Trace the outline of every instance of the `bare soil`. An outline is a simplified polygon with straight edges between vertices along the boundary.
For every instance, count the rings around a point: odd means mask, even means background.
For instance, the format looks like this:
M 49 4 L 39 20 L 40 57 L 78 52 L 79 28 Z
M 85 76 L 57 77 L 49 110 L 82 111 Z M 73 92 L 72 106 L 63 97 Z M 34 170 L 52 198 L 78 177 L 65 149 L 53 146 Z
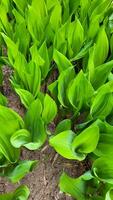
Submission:
M 14 185 L 7 181 L 1 178 L 0 179 L 0 193 L 10 192 L 11 191 L 15 189 L 18 185 L 22 184 L 26 184 L 30 189 L 31 193 L 29 199 L 30 200 L 71 200 L 72 198 L 61 193 L 58 186 L 59 182 L 59 178 L 63 171 L 67 172 L 67 173 L 73 177 L 77 177 L 85 172 L 89 167 L 87 162 L 83 162 L 71 161 L 65 159 L 60 156 L 46 143 L 46 144 L 41 150 L 33 151 L 29 151 L 25 149 L 22 150 L 22 154 L 21 159 L 39 160 L 39 163 L 36 168 L 21 181 L 21 183 Z M 18 97 L 11 88 L 9 80 L 10 74 L 11 76 L 11 71 L 8 67 L 4 67 L 3 71 L 4 75 L 4 79 L 3 90 L 6 97 L 7 95 L 8 101 L 8 106 L 15 110 L 17 112 L 22 116 L 24 115 L 25 111 L 25 110 L 21 104 L 19 99 Z M 51 126 L 50 129 L 52 128 Z

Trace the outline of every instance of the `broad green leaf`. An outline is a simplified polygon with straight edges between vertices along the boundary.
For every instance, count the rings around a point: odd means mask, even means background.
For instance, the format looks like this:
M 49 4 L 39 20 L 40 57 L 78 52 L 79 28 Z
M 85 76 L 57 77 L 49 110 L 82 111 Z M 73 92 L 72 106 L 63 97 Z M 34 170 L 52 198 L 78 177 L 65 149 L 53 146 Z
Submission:
M 28 91 L 23 89 L 18 88 L 16 89 L 15 90 L 17 94 L 18 94 L 20 98 L 22 103 L 25 107 L 26 108 L 28 109 L 30 105 L 34 100 L 34 98 L 32 94 Z
M 62 121 L 57 125 L 55 132 L 55 134 L 58 134 L 64 131 L 72 129 L 71 128 L 71 120 L 70 119 L 66 119 Z
M 10 142 L 10 138 L 14 132 L 22 128 L 24 128 L 24 123 L 20 116 L 17 113 L 10 109 L 6 107 L 0 105 L 0 152 L 9 162 L 14 163 L 19 159 L 20 150 L 13 147 Z
M 75 29 L 73 33 L 72 42 L 72 48 L 75 56 L 78 52 L 79 52 L 83 44 L 84 40 L 84 30 L 79 20 L 79 19 L 76 18 L 75 21 Z
M 77 136 L 71 130 L 67 130 L 60 133 L 50 138 L 50 144 L 59 154 L 68 159 L 83 160 L 84 160 L 87 154 L 92 152 L 95 150 L 98 143 L 99 137 L 99 131 L 98 126 L 92 126 L 86 129 Z M 93 139 L 93 141 L 91 144 L 91 140 Z
M 10 108 L 0 105 L 0 121 L 5 121 L 5 119 L 8 123 L 8 120 L 13 120 L 11 121 L 15 120 L 17 122 L 17 126 L 21 128 L 24 127 L 24 123 L 22 119 L 19 114 L 18 114 Z M 13 128 L 14 128 L 12 124 L 11 125 L 11 130 L 13 130 Z M 7 134 L 8 132 L 10 130 L 7 130 Z
M 98 126 L 99 128 L 99 132 L 102 134 L 108 134 L 112 135 L 113 130 L 113 126 L 108 123 L 105 121 L 103 121 L 99 119 L 97 119 L 93 124 Z
M 12 11 L 12 12 L 15 18 L 17 24 L 20 24 L 25 23 L 25 18 L 21 15 L 19 11 L 17 11 L 14 7 Z
M 113 147 L 112 149 L 113 145 L 113 135 L 108 133 L 100 133 L 100 137 L 96 150 L 94 152 L 96 155 L 100 157 L 100 156 L 111 155 L 112 157 L 113 153 Z
M 108 55 L 109 49 L 109 44 L 107 36 L 104 25 L 103 27 L 101 27 L 97 37 L 95 48 L 95 53 L 94 60 L 95 66 L 99 66 L 99 65 L 103 64 L 106 59 Z
M 78 154 L 78 156 L 81 156 L 81 158 L 87 156 L 85 155 L 92 152 L 96 149 L 99 139 L 99 130 L 98 126 L 95 125 L 94 127 L 93 125 L 87 128 L 77 136 L 74 139 L 72 143 L 72 148 L 73 152 L 79 153 Z
M 113 53 L 113 33 L 110 39 L 110 45 L 111 53 Z
M 99 31 L 100 26 L 99 25 L 100 19 L 100 15 L 96 15 L 98 16 L 94 16 L 96 17 L 94 18 L 90 21 L 88 33 L 88 38 L 92 40 L 96 37 Z M 86 31 L 87 31 L 87 30 L 86 29 Z
M 57 80 L 53 82 L 48 86 L 48 89 L 51 93 L 52 95 L 55 99 L 57 102 L 58 90 L 58 80 Z
M 12 66 L 13 66 L 16 56 L 17 58 L 18 50 L 18 44 L 16 44 L 7 36 L 3 33 L 1 33 L 2 36 L 7 46 L 8 50 L 8 58 Z
M 105 157 L 105 156 L 97 159 L 96 160 L 93 164 L 92 169 L 92 170 L 95 176 L 100 180 L 106 183 L 108 183 L 113 184 L 113 162 L 112 157 L 109 156 Z
M 0 105 L 6 106 L 7 104 L 7 98 L 3 95 L 2 94 L 0 91 Z
M 27 62 L 24 55 L 19 52 L 18 52 L 17 56 L 15 60 L 14 67 L 16 72 L 15 72 L 13 80 L 12 78 L 12 83 L 15 87 L 15 83 L 16 85 L 20 85 L 20 88 L 27 90 L 34 96 L 35 99 L 37 97 L 40 89 L 41 79 L 41 74 L 40 67 L 34 62 L 31 60 L 28 64 Z
M 105 200 L 112 200 L 113 198 L 113 188 L 110 188 L 110 189 L 106 194 Z
M 83 1 L 85 0 L 80 0 L 80 7 L 81 5 L 80 14 L 80 19 L 82 23 L 84 22 L 87 15 L 89 9 L 91 5 L 90 1 L 89 0 Z M 76 0 L 77 2 L 79 1 L 77 0 Z
M 72 130 L 67 130 L 65 131 L 64 131 L 60 133 L 55 136 L 51 137 L 49 141 L 50 145 L 51 146 L 62 156 L 68 159 L 77 159 L 76 155 L 75 154 L 72 150 L 72 146 L 71 148 L 72 142 L 75 136 L 74 132 L 70 131 Z
M 58 0 L 46 0 L 47 9 L 50 10 L 57 4 L 59 4 Z
M 69 26 L 70 22 L 70 21 L 69 19 L 66 23 L 61 26 L 61 28 L 59 28 L 59 29 L 56 33 L 55 37 L 54 38 L 54 49 L 56 49 L 61 53 L 64 55 L 66 55 L 67 49 L 67 45 L 66 36 L 67 30 Z
M 67 106 L 68 102 L 68 100 L 66 96 L 67 88 L 70 83 L 75 76 L 75 74 L 74 69 L 70 67 L 70 68 L 66 70 L 61 73 L 58 79 L 58 97 L 59 101 L 64 107 Z
M 88 80 L 90 80 L 91 81 L 94 77 L 95 68 L 94 63 L 94 55 L 95 45 L 89 49 L 89 55 L 87 68 L 88 76 Z
M 24 83 L 25 82 L 24 78 L 25 80 L 25 70 L 27 72 L 26 66 L 27 68 L 27 62 L 25 57 L 22 53 L 18 51 L 14 58 L 14 62 L 13 66 L 16 72 L 17 74 L 16 73 L 16 77 L 18 73 L 18 75 L 19 77 L 25 86 L 26 86 L 27 83 Z
M 45 123 L 46 124 L 50 123 L 55 117 L 57 113 L 57 106 L 54 100 L 47 94 L 46 95 L 44 99 L 44 106 L 42 114 L 42 118 Z
M 60 178 L 60 182 L 59 186 L 61 191 L 67 193 L 67 194 L 72 196 L 74 199 L 81 200 L 86 200 L 87 183 L 91 178 L 92 180 L 92 177 L 90 173 L 86 173 L 78 178 L 73 178 L 69 177 L 66 173 L 63 173 Z
M 3 200 L 15 200 L 13 199 L 17 200 L 15 199 L 22 200 L 28 200 L 28 199 L 30 192 L 27 186 L 23 185 L 21 186 L 19 186 L 14 192 L 3 194 L 0 195 L 0 199 Z
M 96 18 L 94 17 L 98 15 L 102 16 L 105 11 L 107 10 L 110 5 L 112 1 L 113 0 L 101 0 L 103 1 L 98 2 L 100 1 L 95 1 L 92 3 L 92 7 L 90 8 L 90 12 L 91 16 L 90 19 L 92 20 L 94 18 Z
M 44 124 L 44 121 L 43 121 L 41 116 L 42 112 L 42 105 L 40 100 L 38 99 L 36 99 L 36 100 L 32 102 L 25 116 L 25 121 L 26 127 L 29 131 L 31 134 L 31 142 L 26 144 L 25 147 L 31 150 L 33 150 L 37 149 L 41 147 L 45 141 L 47 136 L 46 135 Z
M 3 168 L 3 171 L 5 167 L 9 166 L 10 163 L 1 152 L 0 154 L 0 169 L 2 170 Z
M 45 61 L 43 65 L 40 65 L 42 78 L 44 79 L 47 75 L 48 74 L 50 65 L 49 54 L 47 47 L 46 42 L 44 42 L 39 49 L 39 53 L 42 59 Z
M 107 79 L 113 67 L 113 60 L 110 61 L 106 63 L 96 67 L 93 74 L 91 81 L 92 84 L 95 89 L 97 89 L 106 82 Z
M 89 106 L 91 99 L 92 95 L 93 97 L 94 91 L 94 90 L 92 86 L 85 76 L 85 75 L 82 70 L 81 70 L 76 77 L 69 86 L 68 89 L 67 95 L 70 103 L 71 103 L 74 108 L 78 111 L 83 107 Z
M 31 105 L 30 105 L 25 117 L 25 120 L 28 120 L 32 125 L 32 121 L 33 122 L 36 115 L 38 116 L 36 117 L 40 117 L 40 116 L 42 112 L 42 106 L 41 102 L 38 98 L 32 102 Z
M 75 57 L 71 59 L 71 61 L 75 61 L 81 59 L 82 58 L 88 53 L 89 49 L 92 45 L 93 41 L 92 40 L 86 44 L 85 45 Z
M 58 69 L 60 73 L 65 70 L 69 68 L 70 67 L 72 67 L 72 65 L 70 61 L 61 53 L 55 49 L 54 52 L 53 58 L 57 65 Z
M 40 67 L 33 62 L 31 60 L 30 64 L 29 62 L 27 67 L 28 73 L 25 72 L 25 77 L 24 82 L 28 84 L 28 90 L 32 93 L 35 98 L 37 97 L 40 89 L 41 79 L 41 74 Z
M 62 4 L 63 2 L 62 6 L 64 11 L 63 10 L 62 16 L 63 14 L 62 18 L 63 24 L 69 19 L 70 15 L 69 10 L 70 12 L 69 7 L 69 0 L 63 0 Z
M 26 6 L 27 6 L 27 0 L 22 1 L 24 0 L 13 0 L 17 7 L 19 11 L 23 14 L 24 14 Z
M 93 101 L 90 111 L 91 115 L 95 118 L 104 119 L 109 115 L 112 109 L 113 105 L 113 98 L 112 94 L 113 90 L 113 81 L 111 81 L 106 84 L 102 86 L 98 89 L 96 94 L 93 100 Z
M 8 34 L 8 36 L 12 37 L 12 29 L 11 22 L 10 24 L 7 16 L 7 14 L 9 10 L 8 9 L 9 5 L 8 1 L 2 1 L 2 3 L 0 5 L 0 30 L 1 30 L 7 34 Z
M 74 0 L 69 0 L 70 13 L 74 13 L 78 7 L 79 6 L 80 0 L 78 0 L 72 1 Z
M 55 33 L 57 30 L 58 30 L 61 24 L 61 20 L 62 8 L 60 4 L 60 1 L 58 4 L 57 2 L 53 9 L 51 14 L 50 21 L 51 26 Z
M 25 160 L 24 161 L 20 161 L 15 168 L 11 168 L 10 170 L 10 166 L 7 170 L 4 175 L 5 176 L 13 183 L 17 183 L 19 181 L 24 177 L 30 172 L 31 172 L 36 165 L 37 165 L 37 161 L 33 161 Z
M 75 56 L 73 49 L 74 50 L 72 47 L 73 43 L 73 39 L 75 30 L 75 20 L 71 22 L 70 22 L 68 26 L 67 38 L 68 46 L 67 52 L 68 50 L 67 55 L 69 58 L 72 58 L 74 53 Z
M 38 44 L 40 43 L 44 35 L 44 31 L 45 23 L 47 20 L 47 12 L 45 2 L 44 0 L 39 0 L 37 3 L 37 0 L 33 0 L 31 6 L 29 6 L 28 13 L 27 21 L 28 25 L 28 29 L 34 41 Z
M 25 129 L 21 129 L 17 131 L 16 131 L 11 137 L 10 141 L 13 147 L 14 146 L 16 148 L 20 148 L 22 146 L 26 146 L 26 144 L 30 143 L 32 139 L 31 134 L 30 132 Z
M 40 66 L 44 65 L 45 63 L 44 59 L 39 55 L 39 52 L 36 44 L 35 44 L 30 48 L 30 52 L 32 57 L 33 62 Z
M 30 40 L 30 35 L 26 27 L 26 25 L 25 21 L 23 22 L 18 24 L 17 23 L 15 27 L 14 40 L 16 44 L 18 41 L 19 45 L 19 49 L 25 56 L 28 52 L 28 51 Z

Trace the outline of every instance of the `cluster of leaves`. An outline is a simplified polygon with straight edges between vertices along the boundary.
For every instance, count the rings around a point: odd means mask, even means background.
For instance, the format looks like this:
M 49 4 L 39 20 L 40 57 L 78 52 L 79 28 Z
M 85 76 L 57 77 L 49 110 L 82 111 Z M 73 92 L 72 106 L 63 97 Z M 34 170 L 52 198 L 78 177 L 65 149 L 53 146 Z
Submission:
M 2 84 L 3 77 L 2 74 L 2 65 L 7 63 L 9 67 L 13 69 L 13 74 L 10 81 L 15 91 L 19 96 L 22 103 L 27 110 L 23 119 L 16 113 L 7 107 L 7 100 L 1 93 L 0 96 L 0 155 L 0 174 L 7 177 L 14 183 L 18 181 L 26 175 L 35 165 L 38 161 L 20 161 L 20 152 L 22 147 L 32 150 L 39 149 L 49 137 L 49 144 L 61 155 L 65 158 L 82 161 L 87 157 L 91 160 L 92 166 L 91 170 L 78 178 L 74 179 L 69 177 L 64 173 L 61 177 L 60 182 L 60 187 L 61 191 L 68 193 L 74 198 L 80 200 L 89 200 L 93 199 L 112 200 L 113 196 L 113 163 L 112 159 L 113 151 L 113 122 L 112 118 L 113 110 L 113 74 L 112 72 L 113 64 L 113 5 L 112 0 L 37 0 L 0 0 L 0 84 Z M 53 120 L 57 115 L 57 125 L 53 135 L 48 132 L 48 126 Z M 7 56 L 4 52 L 4 46 L 7 46 Z M 55 80 L 50 80 L 56 72 Z M 45 91 L 41 90 L 45 84 Z

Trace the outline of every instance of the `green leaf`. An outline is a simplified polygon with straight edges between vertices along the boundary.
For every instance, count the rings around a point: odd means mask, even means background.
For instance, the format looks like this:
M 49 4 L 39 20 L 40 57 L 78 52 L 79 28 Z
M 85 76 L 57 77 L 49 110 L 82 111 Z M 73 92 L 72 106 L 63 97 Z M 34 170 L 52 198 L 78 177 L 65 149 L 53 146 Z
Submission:
M 26 6 L 27 6 L 27 0 L 22 1 L 24 0 L 13 0 L 17 7 L 19 11 L 23 14 L 24 14 Z
M 26 27 L 26 24 L 24 19 L 24 22 L 22 22 L 18 24 L 16 24 L 15 29 L 14 36 L 14 40 L 16 44 L 18 41 L 19 45 L 19 49 L 25 56 L 28 52 L 28 51 L 30 40 L 30 35 Z
M 72 80 L 75 76 L 75 73 L 73 68 L 70 68 L 66 70 L 61 73 L 58 79 L 58 97 L 59 101 L 64 107 L 67 106 L 68 102 L 68 100 L 66 96 L 68 86 Z
M 26 148 L 26 144 L 30 143 L 32 139 L 31 137 L 31 133 L 25 129 L 21 129 L 17 131 L 12 135 L 10 140 L 13 147 L 14 146 L 16 148 L 20 148 L 21 146 L 25 146 Z
M 64 131 L 60 133 L 55 136 L 51 137 L 49 141 L 50 145 L 51 146 L 62 156 L 68 159 L 77 159 L 76 155 L 73 153 L 71 148 L 72 142 L 75 136 L 74 132 L 70 131 L 72 130 L 66 130 L 68 131 Z
M 57 80 L 53 82 L 48 86 L 48 89 L 51 93 L 52 95 L 55 99 L 57 102 L 58 90 L 58 80 Z
M 17 94 L 18 94 L 20 98 L 22 103 L 25 107 L 26 108 L 28 109 L 30 105 L 34 100 L 34 98 L 32 94 L 28 91 L 23 89 L 18 88 L 16 89 L 15 90 Z
M 17 24 L 20 24 L 25 23 L 25 19 L 24 18 L 20 13 L 21 12 L 17 11 L 14 7 L 12 11 L 12 12 L 15 18 Z
M 2 94 L 0 91 L 0 105 L 6 106 L 8 102 L 7 103 L 7 98 L 3 95 Z
M 94 77 L 95 68 L 94 63 L 94 55 L 95 45 L 89 49 L 89 55 L 87 68 L 88 76 L 88 80 L 90 80 L 91 81 Z M 98 77 L 97 76 L 97 78 L 98 78 Z
M 66 55 L 67 49 L 67 45 L 66 36 L 67 30 L 69 26 L 70 22 L 70 21 L 69 19 L 66 23 L 61 26 L 61 28 L 59 28 L 59 29 L 56 33 L 55 37 L 54 38 L 54 49 L 56 49 L 61 53 L 64 55 Z
M 113 35 L 112 33 L 110 40 L 110 48 L 112 54 L 113 52 Z
M 78 8 L 80 1 L 81 0 L 75 0 L 77 1 L 70 0 L 69 3 L 70 11 L 72 14 L 75 10 L 76 12 L 77 7 Z
M 90 19 L 92 20 L 94 18 L 98 15 L 102 16 L 105 11 L 107 11 L 107 10 L 110 5 L 112 1 L 113 0 L 101 0 L 103 1 L 98 2 L 100 1 L 95 1 L 93 2 L 91 7 L 89 11 L 90 15 L 91 15 Z
M 68 88 L 67 96 L 68 96 L 69 101 L 74 108 L 78 111 L 83 107 L 89 106 L 91 99 L 92 95 L 93 97 L 94 91 L 94 90 L 92 86 L 85 76 L 85 75 L 82 70 L 81 70 L 76 77 L 71 83 Z
M 86 129 L 77 136 L 71 130 L 67 130 L 60 133 L 52 137 L 51 137 L 49 142 L 50 144 L 59 154 L 68 159 L 83 160 L 84 160 L 87 154 L 92 152 L 95 150 L 98 143 L 99 137 L 99 131 L 98 126 L 94 125 L 96 126 L 92 126 Z M 93 138 L 93 142 L 91 144 L 91 141 Z
M 44 123 L 44 121 L 43 121 L 41 116 L 42 112 L 42 105 L 40 100 L 38 99 L 36 99 L 36 100 L 32 102 L 25 116 L 24 122 L 25 120 L 26 127 L 29 131 L 31 134 L 31 142 L 26 144 L 25 147 L 31 150 L 34 150 L 39 148 L 43 145 L 45 141 L 47 136 L 46 135 Z
M 45 123 L 46 124 L 50 123 L 55 117 L 57 113 L 57 106 L 54 100 L 47 94 L 46 95 L 44 99 L 44 108 L 42 114 L 42 118 Z
M 64 131 L 72 129 L 71 128 L 71 120 L 70 119 L 66 119 L 62 121 L 57 125 L 55 132 L 55 134 L 58 134 Z
M 84 3 L 84 0 L 81 0 L 79 3 L 80 7 L 81 5 L 80 14 L 80 20 L 84 26 L 84 23 L 86 23 L 86 20 L 85 19 L 87 15 L 89 9 L 91 5 L 91 2 L 88 0 L 86 0 Z M 76 0 L 77 2 L 79 1 L 77 0 Z M 87 28 L 87 25 L 86 26 Z
M 93 18 L 90 22 L 88 33 L 88 38 L 92 40 L 95 39 L 95 38 L 97 35 L 99 31 L 100 25 L 99 27 L 100 23 L 99 25 L 100 19 L 100 15 L 96 15 L 98 16 L 95 16 L 95 18 Z
M 113 87 L 113 81 L 111 81 L 106 84 L 102 86 L 98 89 L 96 94 L 93 100 L 92 107 L 91 105 L 90 113 L 94 118 L 105 119 L 110 113 L 112 109 L 113 105 L 112 100 L 113 102 L 113 95 L 112 97 Z
M 15 85 L 20 85 L 19 87 L 29 91 L 34 97 L 35 98 L 37 97 L 40 89 L 41 79 L 41 73 L 40 68 L 32 59 L 28 64 L 27 62 L 24 55 L 19 52 L 18 53 L 15 60 L 14 67 L 16 72 L 15 72 L 13 80 L 12 78 L 12 83 L 14 86 L 15 88 Z
M 70 67 L 72 67 L 72 65 L 70 61 L 61 53 L 55 49 L 54 52 L 53 58 L 57 65 L 58 69 L 60 73 L 65 70 L 69 68 Z
M 8 6 L 9 8 L 9 2 L 8 1 L 4 2 L 6 1 L 2 1 L 0 5 L 0 14 L 1 12 L 0 17 L 0 30 L 1 30 L 6 33 L 11 37 L 12 37 L 12 28 L 11 24 L 8 19 L 7 14 L 9 10 Z
M 11 170 L 9 167 L 8 171 L 6 171 L 4 175 L 13 183 L 17 183 L 19 181 L 24 177 L 30 172 L 31 172 L 36 165 L 37 165 L 37 161 L 33 161 L 25 160 L 24 161 L 20 161 L 16 167 L 15 168 L 11 168 Z
M 108 55 L 109 49 L 109 44 L 107 36 L 104 25 L 103 27 L 101 27 L 99 32 L 98 35 L 96 42 L 95 49 L 95 53 L 94 60 L 95 66 L 99 66 L 99 65 L 103 64 L 106 59 Z
M 41 74 L 40 67 L 35 64 L 35 63 L 31 61 L 30 64 L 29 62 L 27 67 L 28 73 L 25 72 L 25 77 L 24 82 L 28 84 L 28 90 L 32 93 L 35 98 L 37 97 L 40 89 L 41 79 Z M 26 80 L 27 78 L 27 82 Z
M 61 24 L 61 19 L 62 21 L 61 16 L 62 12 L 62 8 L 60 4 L 61 3 L 57 1 L 57 2 L 53 9 L 51 14 L 50 21 L 51 26 L 55 33 L 57 30 L 58 30 Z
M 39 52 L 36 44 L 34 43 L 32 47 L 31 46 L 30 51 L 32 58 L 33 62 L 40 66 L 44 65 L 45 61 L 43 59 L 39 54 Z
M 0 152 L 9 162 L 14 163 L 19 159 L 20 150 L 13 147 L 10 142 L 10 138 L 14 132 L 22 128 L 24 128 L 24 123 L 20 116 L 17 113 L 10 109 L 2 106 L 0 104 Z
M 45 61 L 43 65 L 40 65 L 42 78 L 44 79 L 47 75 L 48 74 L 50 65 L 49 54 L 46 43 L 45 41 L 41 46 L 39 50 L 39 53 L 42 59 Z
M 72 39 L 72 48 L 75 56 L 78 52 L 79 52 L 83 44 L 84 40 L 84 30 L 79 20 L 79 19 L 76 18 L 75 20 L 74 27 L 75 25 Z
M 1 33 L 2 36 L 7 46 L 8 50 L 8 58 L 12 66 L 13 66 L 16 56 L 17 58 L 18 50 L 18 44 L 16 44 L 8 37 L 3 33 Z
M 108 133 L 100 133 L 100 137 L 99 142 L 95 151 L 94 150 L 94 154 L 95 154 L 100 157 L 101 156 L 106 156 L 104 155 L 108 156 L 106 155 L 112 156 L 113 154 L 113 147 L 112 149 L 113 145 L 113 135 Z
M 78 200 L 85 200 L 86 198 L 87 184 L 88 180 L 92 179 L 92 178 L 91 174 L 87 172 L 88 173 L 86 173 L 78 178 L 73 178 L 69 177 L 66 173 L 63 173 L 60 178 L 60 182 L 59 186 L 61 191 L 67 193 L 67 194 L 72 196 L 75 200 L 75 198 Z
M 110 188 L 110 189 L 106 194 L 105 200 L 112 200 L 113 198 L 113 188 Z
M 30 192 L 27 186 L 23 185 L 21 186 L 20 186 L 13 192 L 5 194 L 1 194 L 0 197 L 1 200 L 12 200 L 16 199 L 21 200 L 28 200 L 28 199 Z
M 97 160 L 93 163 L 92 170 L 95 176 L 100 180 L 106 183 L 108 183 L 113 184 L 113 162 L 112 157 L 108 156 L 107 157 L 103 157 L 96 159 Z
M 44 0 L 39 0 L 37 3 L 37 0 L 33 0 L 31 6 L 29 6 L 27 20 L 28 25 L 28 29 L 34 41 L 38 44 L 41 42 L 44 35 L 44 29 L 47 19 L 47 11 L 46 7 L 45 2 Z
M 97 89 L 106 82 L 107 79 L 113 67 L 113 60 L 110 61 L 106 63 L 96 67 L 93 74 L 91 81 L 92 84 L 95 89 Z
M 92 45 L 93 41 L 92 40 L 86 44 L 85 45 L 81 50 L 75 57 L 71 59 L 71 61 L 75 61 L 81 59 L 82 58 L 88 53 L 89 49 Z
M 72 150 L 77 153 L 78 153 L 79 158 L 81 155 L 81 158 L 87 156 L 85 155 L 92 152 L 96 149 L 99 139 L 99 130 L 98 126 L 94 125 L 91 126 L 87 128 L 77 136 L 74 139 L 72 143 Z

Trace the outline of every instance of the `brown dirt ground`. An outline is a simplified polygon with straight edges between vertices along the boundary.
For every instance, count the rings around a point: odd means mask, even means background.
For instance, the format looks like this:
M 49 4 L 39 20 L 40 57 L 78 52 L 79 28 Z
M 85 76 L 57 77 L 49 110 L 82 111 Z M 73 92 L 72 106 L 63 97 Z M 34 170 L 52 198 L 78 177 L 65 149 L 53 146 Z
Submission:
M 0 178 L 0 193 L 2 193 L 9 192 L 13 190 L 20 184 L 26 184 L 30 189 L 31 193 L 29 199 L 30 200 L 71 200 L 72 198 L 61 193 L 60 193 L 58 185 L 60 176 L 63 171 L 67 172 L 70 176 L 77 177 L 82 174 L 87 170 L 89 166 L 88 166 L 87 162 L 83 162 L 71 161 L 64 159 L 60 156 L 47 144 L 41 150 L 33 151 L 32 152 L 25 149 L 22 150 L 22 159 L 40 160 L 38 165 L 34 170 L 34 171 L 27 175 L 19 184 L 15 185 L 12 184 L 7 181 L 3 180 L 5 179 Z M 5 96 L 7 96 L 9 102 L 8 105 L 22 116 L 23 116 L 25 111 L 23 107 L 20 102 L 19 98 L 17 96 L 12 90 L 10 86 L 9 78 L 11 74 L 11 70 L 7 67 L 6 66 L 3 70 L 4 76 L 4 80 L 3 89 Z

